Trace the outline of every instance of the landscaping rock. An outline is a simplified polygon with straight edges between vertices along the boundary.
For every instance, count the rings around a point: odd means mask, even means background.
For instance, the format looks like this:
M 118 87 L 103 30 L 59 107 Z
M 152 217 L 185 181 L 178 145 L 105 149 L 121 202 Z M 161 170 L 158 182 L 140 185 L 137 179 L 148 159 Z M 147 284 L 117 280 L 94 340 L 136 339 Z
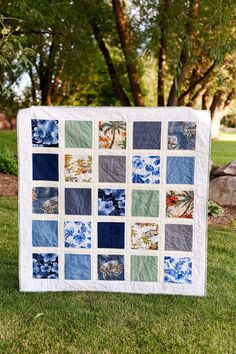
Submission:
M 214 177 L 227 175 L 236 176 L 236 160 L 233 161 L 226 165 L 216 168 L 212 174 Z
M 212 180 L 210 183 L 209 194 L 209 199 L 214 201 L 220 205 L 223 206 L 236 206 L 236 177 L 234 176 L 222 176 Z

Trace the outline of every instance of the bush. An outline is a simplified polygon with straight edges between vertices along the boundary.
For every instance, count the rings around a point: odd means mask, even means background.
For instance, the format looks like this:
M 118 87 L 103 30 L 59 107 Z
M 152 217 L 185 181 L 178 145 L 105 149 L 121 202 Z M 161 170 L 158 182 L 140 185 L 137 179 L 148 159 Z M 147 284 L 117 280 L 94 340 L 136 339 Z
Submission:
M 12 174 L 17 175 L 18 173 L 18 165 L 17 156 L 7 148 L 5 148 L 0 150 L 0 172 Z
M 224 209 L 218 205 L 218 204 L 211 200 L 209 200 L 208 203 L 208 214 L 209 216 L 218 217 L 223 215 L 224 213 Z

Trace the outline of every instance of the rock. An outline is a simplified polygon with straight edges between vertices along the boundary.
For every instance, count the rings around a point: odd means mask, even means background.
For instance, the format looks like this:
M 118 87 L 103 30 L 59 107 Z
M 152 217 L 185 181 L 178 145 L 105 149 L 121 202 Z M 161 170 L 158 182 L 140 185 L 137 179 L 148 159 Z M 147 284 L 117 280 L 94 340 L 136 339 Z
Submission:
M 210 182 L 209 195 L 209 199 L 214 201 L 220 205 L 223 206 L 236 206 L 236 177 L 234 176 L 220 176 L 222 177 L 215 178 Z
M 5 119 L 6 120 L 0 120 L 0 130 L 1 130 L 8 129 L 6 130 L 11 129 L 11 126 L 9 122 Z
M 227 175 L 236 176 L 236 160 L 233 161 L 226 165 L 216 168 L 212 174 L 214 177 Z

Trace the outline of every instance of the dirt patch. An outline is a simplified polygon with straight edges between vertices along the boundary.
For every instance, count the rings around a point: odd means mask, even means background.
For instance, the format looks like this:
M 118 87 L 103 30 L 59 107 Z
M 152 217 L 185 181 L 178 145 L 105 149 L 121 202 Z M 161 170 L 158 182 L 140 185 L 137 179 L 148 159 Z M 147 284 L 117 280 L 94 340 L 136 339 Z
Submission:
M 223 207 L 224 211 L 224 215 L 219 217 L 208 217 L 208 221 L 209 225 L 211 225 L 219 227 L 231 226 L 233 218 L 234 219 L 236 219 L 236 207 Z
M 0 196 L 16 196 L 18 193 L 18 177 L 14 175 L 0 173 Z

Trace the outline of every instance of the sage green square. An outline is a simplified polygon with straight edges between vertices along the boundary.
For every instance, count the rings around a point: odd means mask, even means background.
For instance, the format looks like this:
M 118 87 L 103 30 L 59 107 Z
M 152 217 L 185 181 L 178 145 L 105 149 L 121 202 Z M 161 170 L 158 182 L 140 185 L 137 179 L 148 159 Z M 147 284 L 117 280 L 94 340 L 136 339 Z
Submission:
M 65 124 L 65 147 L 68 148 L 92 148 L 92 122 L 90 121 L 66 121 Z
M 158 257 L 154 256 L 138 256 L 134 255 L 132 256 L 131 257 L 131 281 L 148 282 L 157 282 L 158 280 Z
M 159 215 L 159 191 L 153 190 L 133 190 L 132 193 L 132 216 L 158 217 Z

